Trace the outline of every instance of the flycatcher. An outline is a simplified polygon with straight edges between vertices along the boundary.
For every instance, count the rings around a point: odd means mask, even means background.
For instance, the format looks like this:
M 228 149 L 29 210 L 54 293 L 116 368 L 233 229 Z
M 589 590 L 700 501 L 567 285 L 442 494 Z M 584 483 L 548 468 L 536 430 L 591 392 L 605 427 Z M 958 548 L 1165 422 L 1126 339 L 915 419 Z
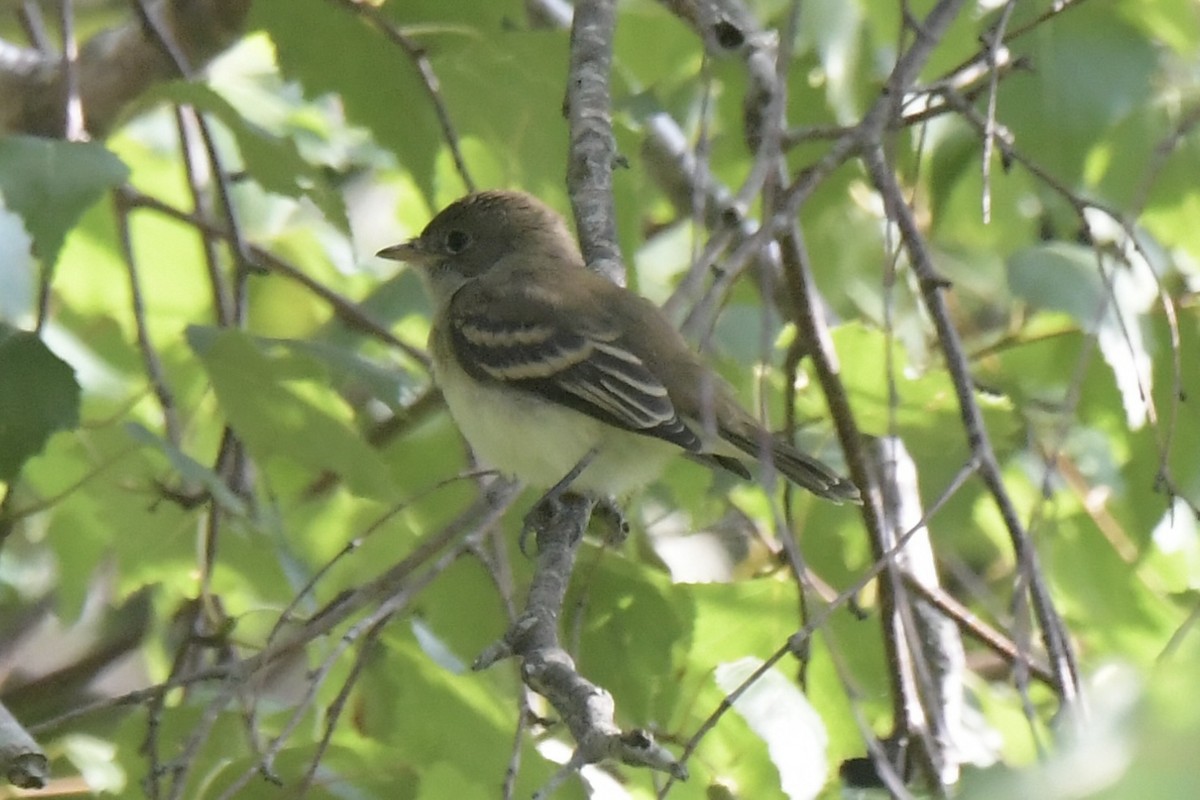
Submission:
M 622 495 L 655 479 L 672 456 L 681 455 L 750 478 L 742 457 L 771 460 L 777 470 L 798 485 L 830 500 L 859 502 L 859 489 L 817 460 L 763 429 L 736 401 L 734 390 L 702 362 L 657 306 L 588 269 L 563 218 L 531 195 L 508 191 L 486 191 L 465 196 L 439 213 L 416 239 L 380 250 L 378 256 L 417 265 L 435 307 L 429 342 L 436 378 L 452 415 L 471 447 L 485 463 L 539 488 L 557 487 L 569 476 L 572 490 L 600 495 Z

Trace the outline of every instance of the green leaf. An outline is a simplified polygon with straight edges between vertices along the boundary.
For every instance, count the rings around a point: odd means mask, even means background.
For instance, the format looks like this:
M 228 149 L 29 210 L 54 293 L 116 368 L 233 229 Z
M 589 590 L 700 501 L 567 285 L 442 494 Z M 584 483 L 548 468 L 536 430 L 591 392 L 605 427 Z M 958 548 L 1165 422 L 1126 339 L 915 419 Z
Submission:
M 860 59 L 863 40 L 863 18 L 868 16 L 859 4 L 840 0 L 819 0 L 805 5 L 804 23 L 801 27 L 798 46 L 815 50 L 825 74 L 825 90 L 827 103 L 834 111 L 837 121 L 844 124 L 853 124 L 859 111 L 856 94 L 858 90 L 856 83 L 860 77 L 856 71 Z
M 509 31 L 476 23 L 476 27 L 434 36 L 421 36 L 420 43 L 430 48 L 448 110 L 464 143 L 464 156 L 478 181 L 487 177 L 480 165 L 495 166 L 492 183 L 514 183 L 536 194 L 545 201 L 565 208 L 563 189 L 564 165 L 567 159 L 568 129 L 561 112 L 563 91 L 560 74 L 567 62 L 568 34 L 564 31 Z M 447 202 L 463 192 L 459 181 L 442 179 L 439 200 Z M 486 157 L 470 157 L 473 152 L 486 153 Z
M 1115 264 L 1111 258 L 1079 245 L 1057 242 L 1018 251 L 1010 259 L 1009 272 L 1012 291 L 1036 307 L 1057 309 L 1069 313 L 1084 330 L 1095 333 L 1102 353 L 1121 391 L 1130 428 L 1139 429 L 1147 417 L 1146 393 L 1151 389 L 1151 360 L 1143 339 L 1140 318 L 1157 296 L 1154 276 L 1141 258 L 1134 258 L 1129 268 Z
M 1080 177 L 1090 148 L 1100 140 L 1107 128 L 1130 114 L 1138 113 L 1152 96 L 1158 65 L 1156 46 L 1104 5 L 1083 5 L 1073 13 L 1064 15 L 1052 26 L 1042 25 L 1013 45 L 1014 55 L 1027 59 L 1036 71 L 1001 81 L 998 96 L 998 114 L 1023 152 L 1034 155 L 1038 163 L 1051 168 L 1056 177 L 1070 185 Z
M 22 219 L 2 206 L 4 197 L 0 194 L 0 320 L 18 322 L 27 317 L 31 317 L 34 307 L 35 292 L 34 287 L 36 268 L 31 253 L 32 240 L 26 231 Z
M 227 100 L 205 85 L 191 82 L 174 82 L 152 90 L 146 97 L 150 100 L 160 99 L 193 106 L 199 111 L 219 119 L 235 138 L 246 171 L 268 191 L 294 198 L 307 197 L 321 210 L 326 219 L 344 231 L 349 230 L 349 224 L 341 197 L 328 183 L 321 171 L 302 157 L 294 141 L 277 136 L 249 121 Z
M 417 800 L 443 800 L 443 798 L 456 798 L 456 800 L 487 800 L 494 797 L 495 788 L 489 781 L 473 780 L 451 765 L 444 762 L 437 762 L 422 770 L 420 783 L 421 791 Z
M 1077 626 L 1076 637 L 1086 650 L 1123 653 L 1123 659 L 1151 664 L 1159 654 L 1159 643 L 1166 641 L 1178 620 L 1174 605 L 1134 576 L 1137 572 L 1117 551 L 1083 511 L 1062 510 L 1057 517 L 1045 521 L 1045 542 L 1041 548 L 1044 568 L 1054 587 L 1057 608 L 1068 622 L 1087 620 L 1089 624 Z
M 572 586 L 572 593 L 586 592 L 586 602 L 580 600 L 577 605 L 593 611 L 583 623 L 578 661 L 580 671 L 612 693 L 623 715 L 642 724 L 665 720 L 679 698 L 680 686 L 673 678 L 691 643 L 695 621 L 694 603 L 686 587 L 673 585 L 665 574 L 618 556 L 607 556 L 599 564 L 593 580 L 582 586 Z
M 390 474 L 380 456 L 343 420 L 318 405 L 299 389 L 306 384 L 324 383 L 313 361 L 281 356 L 271 357 L 262 351 L 251 338 L 240 332 L 191 326 L 187 333 L 189 342 L 206 367 L 219 401 L 231 424 L 259 457 L 290 459 L 312 470 L 329 470 L 343 477 L 352 490 L 362 495 L 385 498 L 395 494 Z
M 1062 242 L 1053 242 L 1015 252 L 1008 262 L 1010 288 L 1014 294 L 1038 308 L 1061 310 L 1071 315 L 1085 331 L 1096 332 L 1103 317 L 1108 303 L 1107 292 L 1099 276 L 1097 255 L 1089 248 Z
M 497 602 L 495 585 L 481 565 L 465 560 L 461 560 L 447 569 L 443 579 L 430 586 L 423 594 L 423 623 L 440 644 L 462 662 L 469 663 L 502 634 L 508 623 L 502 604 Z M 461 612 L 466 607 L 474 611 L 467 617 Z
M 261 340 L 260 346 L 268 343 L 286 348 L 299 355 L 320 361 L 328 370 L 336 385 L 345 393 L 347 389 L 359 394 L 364 390 L 373 397 L 395 409 L 400 408 L 414 397 L 423 386 L 415 381 L 411 375 L 396 367 L 375 362 L 344 347 L 323 341 L 289 340 Z
M 360 733 L 389 747 L 394 761 L 419 765 L 422 772 L 444 762 L 465 781 L 494 781 L 513 756 L 513 732 L 518 706 L 513 690 L 511 671 L 496 667 L 489 671 L 457 674 L 439 666 L 419 649 L 410 632 L 393 624 L 382 637 L 377 657 L 368 660 L 359 683 L 359 710 L 355 720 Z M 528 797 L 554 773 L 554 767 L 534 749 L 531 737 L 522 737 L 519 769 L 514 797 Z M 565 798 L 583 797 L 575 779 L 553 796 Z M 469 731 L 469 746 L 463 738 L 463 731 Z M 465 606 L 460 613 L 470 613 Z
M 290 0 L 286 2 L 264 2 L 252 4 L 248 24 L 251 29 L 265 28 L 275 45 L 277 58 L 284 75 L 301 82 L 311 97 L 336 91 L 350 119 L 369 128 L 379 143 L 392 151 L 430 197 L 433 193 L 434 161 L 442 141 L 432 108 L 411 58 L 356 14 L 321 0 Z
M 696 606 L 695 634 L 684 670 L 677 674 L 681 707 L 674 712 L 683 717 L 676 725 L 688 731 L 697 729 L 726 696 L 727 683 L 714 680 L 714 670 L 729 670 L 720 665 L 765 657 L 781 647 L 801 624 L 797 617 L 797 588 L 793 582 L 767 577 L 726 584 L 698 584 L 685 587 Z M 877 665 L 883 656 L 877 620 L 859 621 L 843 610 L 827 620 L 823 636 L 814 638 L 805 676 L 807 691 L 828 724 L 828 760 L 861 753 L 861 736 L 844 696 L 838 670 L 849 670 L 866 698 L 866 707 L 886 702 L 887 686 L 877 673 Z M 692 762 L 699 777 L 706 774 L 739 786 L 739 797 L 780 797 L 780 772 L 769 749 L 748 744 L 759 730 L 748 714 L 726 715 L 705 738 Z M 837 669 L 832 666 L 825 642 L 840 642 Z M 796 661 L 786 658 L 778 668 L 785 673 L 795 670 Z M 818 568 L 818 573 L 829 579 L 831 572 Z M 822 539 L 829 531 L 819 527 Z M 806 542 L 806 551 L 815 543 Z
M 71 366 L 56 356 L 35 334 L 17 330 L 0 323 L 0 480 L 12 481 L 27 460 L 41 451 L 50 435 L 56 431 L 74 428 L 79 422 L 80 389 Z
M 0 137 L 0 191 L 8 208 L 20 214 L 34 240 L 33 253 L 47 266 L 55 263 L 67 232 L 75 225 L 85 210 L 96 202 L 109 189 L 123 182 L 129 173 L 125 165 L 102 145 L 97 143 L 76 143 L 22 136 Z
M 921 468 L 923 491 L 936 496 L 969 456 L 955 389 L 948 373 L 937 368 L 920 372 L 912 366 L 903 348 L 894 341 L 890 343 L 898 404 L 893 409 L 885 379 L 889 368 L 885 356 L 889 345 L 882 333 L 858 324 L 842 325 L 834 333 L 836 348 L 841 357 L 844 382 L 861 430 L 873 435 L 884 435 L 895 428 Z M 1010 400 L 976 392 L 976 402 L 980 405 L 994 445 L 1003 455 L 1011 450 L 1019 430 Z

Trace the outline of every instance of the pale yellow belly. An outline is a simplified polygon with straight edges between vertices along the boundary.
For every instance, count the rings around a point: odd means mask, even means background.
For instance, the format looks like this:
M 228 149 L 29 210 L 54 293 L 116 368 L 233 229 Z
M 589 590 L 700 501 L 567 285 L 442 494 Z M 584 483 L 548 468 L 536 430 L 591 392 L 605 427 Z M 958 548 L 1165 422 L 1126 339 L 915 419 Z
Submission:
M 476 454 L 486 465 L 538 488 L 549 488 L 563 478 L 592 448 L 598 448 L 595 456 L 583 473 L 571 484 L 575 490 L 597 494 L 623 495 L 658 478 L 668 459 L 682 450 L 663 440 L 622 431 L 576 411 L 541 400 L 521 392 L 476 382 L 455 366 L 445 366 L 436 374 L 452 416 Z

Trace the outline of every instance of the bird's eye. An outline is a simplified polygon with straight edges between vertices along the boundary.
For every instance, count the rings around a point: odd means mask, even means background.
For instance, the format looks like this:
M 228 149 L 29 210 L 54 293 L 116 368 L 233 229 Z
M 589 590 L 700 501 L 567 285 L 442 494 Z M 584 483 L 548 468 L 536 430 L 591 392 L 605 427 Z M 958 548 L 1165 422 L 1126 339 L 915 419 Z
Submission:
M 451 230 L 446 234 L 445 241 L 445 246 L 448 252 L 452 254 L 457 254 L 461 252 L 470 244 L 471 238 L 469 234 L 460 230 Z

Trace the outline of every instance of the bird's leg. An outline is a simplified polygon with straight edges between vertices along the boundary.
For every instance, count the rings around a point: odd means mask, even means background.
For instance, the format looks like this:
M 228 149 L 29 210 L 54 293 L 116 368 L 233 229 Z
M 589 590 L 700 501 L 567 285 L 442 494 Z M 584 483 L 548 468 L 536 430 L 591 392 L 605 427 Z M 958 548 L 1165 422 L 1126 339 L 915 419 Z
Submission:
M 561 497 L 597 455 L 598 448 L 591 448 L 568 473 L 548 490 L 536 501 L 531 509 L 525 516 L 518 542 L 520 551 L 525 555 L 529 555 L 526 548 L 528 535 L 537 525 L 542 517 L 549 519 L 553 517 L 554 508 Z

